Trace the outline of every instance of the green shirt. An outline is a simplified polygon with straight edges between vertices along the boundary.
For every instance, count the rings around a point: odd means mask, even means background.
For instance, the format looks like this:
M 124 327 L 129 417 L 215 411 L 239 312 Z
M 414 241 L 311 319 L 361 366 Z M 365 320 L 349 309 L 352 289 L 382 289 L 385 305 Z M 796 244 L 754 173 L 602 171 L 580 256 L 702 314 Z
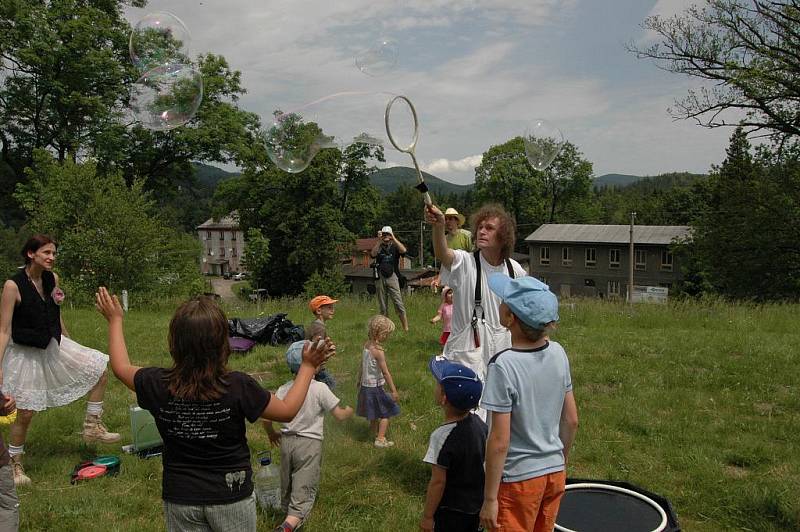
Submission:
M 452 235 L 448 235 L 447 243 L 449 248 L 455 250 L 460 249 L 469 252 L 473 251 L 472 235 L 470 231 L 459 228 Z

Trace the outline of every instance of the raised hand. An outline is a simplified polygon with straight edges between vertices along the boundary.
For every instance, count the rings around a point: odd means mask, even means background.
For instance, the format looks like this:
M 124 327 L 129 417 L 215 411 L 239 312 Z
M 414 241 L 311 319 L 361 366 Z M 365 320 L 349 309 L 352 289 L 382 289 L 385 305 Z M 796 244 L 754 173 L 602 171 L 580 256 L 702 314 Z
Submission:
M 100 287 L 96 295 L 95 305 L 98 311 L 110 322 L 116 319 L 122 319 L 124 315 L 124 312 L 120 303 L 116 295 L 112 296 L 105 287 Z

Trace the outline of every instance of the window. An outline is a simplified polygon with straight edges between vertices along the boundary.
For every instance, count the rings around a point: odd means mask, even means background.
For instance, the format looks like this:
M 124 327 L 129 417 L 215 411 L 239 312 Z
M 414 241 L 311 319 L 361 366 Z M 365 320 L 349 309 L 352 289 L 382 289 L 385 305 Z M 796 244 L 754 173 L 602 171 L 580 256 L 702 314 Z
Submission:
M 549 282 L 548 282 L 546 277 L 539 275 L 537 277 L 539 281 L 540 281 L 545 284 L 548 284 L 549 286 Z
M 236 257 L 237 255 L 237 250 L 234 246 L 234 248 L 230 248 L 231 256 L 232 257 Z
M 609 249 L 609 268 L 614 269 L 620 268 L 620 259 L 621 253 L 620 249 L 616 248 Z
M 588 267 L 592 267 L 592 268 L 596 266 L 596 248 L 586 248 L 585 253 L 585 266 Z
M 608 295 L 611 296 L 619 296 L 620 294 L 620 281 L 608 281 Z
M 646 270 L 646 250 L 640 249 L 635 249 L 635 269 L 638 270 L 642 270 L 642 271 Z
M 673 271 L 673 257 L 672 253 L 668 250 L 662 250 L 661 255 L 661 270 L 666 271 Z
M 225 248 L 221 246 L 219 249 L 219 256 L 221 257 L 225 257 Z
M 237 240 L 237 231 L 232 231 L 232 240 L 235 241 Z
M 562 265 L 567 266 L 571 266 L 572 264 L 572 252 L 570 247 L 563 247 L 562 250 Z
M 211 239 L 211 231 L 207 231 L 206 234 L 206 239 L 209 240 Z
M 540 264 L 545 265 L 549 265 L 550 263 L 550 251 L 549 247 L 544 246 L 540 248 Z
M 209 255 L 213 255 L 212 248 L 211 250 L 210 244 L 207 249 L 207 254 Z

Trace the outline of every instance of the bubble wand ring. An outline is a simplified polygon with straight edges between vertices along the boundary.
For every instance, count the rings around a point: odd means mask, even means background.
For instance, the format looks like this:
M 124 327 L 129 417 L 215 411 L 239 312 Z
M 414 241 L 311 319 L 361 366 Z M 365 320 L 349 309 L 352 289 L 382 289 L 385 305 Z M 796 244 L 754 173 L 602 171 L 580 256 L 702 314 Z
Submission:
M 415 155 L 415 149 L 419 136 L 419 124 L 417 114 L 414 106 L 410 99 L 402 95 L 398 95 L 391 99 L 387 104 L 385 112 L 385 126 L 387 135 L 390 142 L 398 151 L 409 154 L 411 158 L 417 173 L 418 183 L 415 188 L 424 194 L 424 201 L 426 205 L 432 205 L 432 201 Z M 391 133 L 390 122 L 390 115 L 393 104 L 399 100 L 403 100 L 409 108 L 413 117 L 414 133 L 411 141 L 407 146 L 401 147 L 396 141 Z

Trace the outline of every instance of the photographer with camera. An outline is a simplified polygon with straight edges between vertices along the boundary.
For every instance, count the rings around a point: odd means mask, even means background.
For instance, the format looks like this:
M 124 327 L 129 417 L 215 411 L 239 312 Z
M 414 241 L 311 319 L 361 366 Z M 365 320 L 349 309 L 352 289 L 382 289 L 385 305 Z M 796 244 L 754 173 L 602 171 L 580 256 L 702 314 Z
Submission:
M 378 241 L 370 252 L 370 256 L 375 259 L 376 269 L 378 273 L 375 283 L 381 314 L 388 317 L 388 302 L 390 295 L 404 331 L 409 331 L 408 323 L 401 293 L 399 263 L 400 257 L 406 253 L 406 247 L 396 238 L 390 226 L 384 226 L 378 233 Z

